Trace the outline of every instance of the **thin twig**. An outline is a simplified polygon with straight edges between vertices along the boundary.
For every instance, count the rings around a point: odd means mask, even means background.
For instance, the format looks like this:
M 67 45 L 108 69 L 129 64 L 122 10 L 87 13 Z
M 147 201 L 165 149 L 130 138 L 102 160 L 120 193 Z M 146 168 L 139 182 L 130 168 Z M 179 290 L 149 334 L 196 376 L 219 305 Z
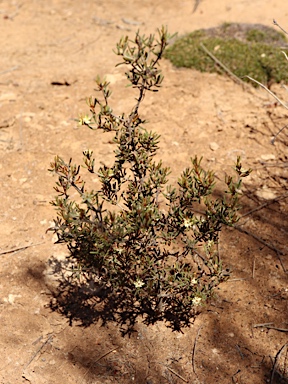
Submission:
M 262 327 L 264 327 L 274 324 L 273 322 L 269 323 L 262 323 L 253 325 L 253 328 Z
M 243 358 L 244 360 L 245 355 L 243 354 L 239 345 L 237 344 L 236 343 L 235 347 L 237 350 L 242 360 Z
M 29 245 L 16 248 L 11 249 L 9 250 L 0 252 L 0 255 L 8 254 L 23 250 L 24 250 L 31 247 L 39 245 L 44 243 L 45 242 L 41 242 L 39 243 L 31 244 Z
M 268 383 L 273 384 L 274 376 L 276 368 L 276 363 L 277 365 L 278 359 L 279 359 L 282 352 L 287 345 L 287 343 L 285 343 L 277 353 L 275 357 L 274 363 L 273 365 L 273 369 L 271 374 L 270 381 L 270 382 Z
M 287 273 L 287 271 L 282 261 L 282 259 L 279 253 L 280 252 L 276 252 L 276 253 L 281 265 L 284 272 L 285 273 Z
M 199 328 L 196 336 L 195 339 L 192 352 L 192 366 L 194 374 L 197 376 L 195 368 L 195 358 L 196 346 L 200 332 L 203 326 L 200 326 Z
M 279 255 L 283 255 L 284 253 L 284 252 L 280 250 L 273 245 L 265 241 L 261 238 L 256 235 L 245 229 L 241 228 L 241 226 L 235 225 L 233 225 L 233 228 L 237 229 L 239 231 L 248 235 L 252 237 L 262 244 L 269 248 L 275 252 L 281 254 Z
M 234 224 L 232 227 L 239 231 L 248 235 L 256 239 L 256 240 L 272 250 L 279 256 L 284 254 L 285 253 L 274 246 L 272 244 L 268 243 L 261 238 L 255 235 L 249 231 L 245 229 L 244 229 L 240 226 Z M 193 209 L 193 212 L 199 213 L 205 215 L 205 212 L 200 211 Z M 203 259 L 203 258 L 198 252 L 194 252 L 197 254 Z M 282 263 L 281 259 L 279 259 L 281 263 L 282 265 Z M 246 215 L 244 213 L 244 215 L 242 217 Z
M 219 262 L 221 262 L 221 258 L 220 247 L 220 234 L 219 232 L 218 238 L 217 245 L 216 243 L 217 249 L 217 253 L 219 260 Z
M 281 51 L 284 55 L 287 61 L 288 61 L 288 57 L 286 53 L 283 51 Z
M 167 369 L 174 374 L 179 378 L 182 380 L 186 383 L 188 383 L 188 381 L 178 373 L 172 369 L 168 366 L 166 366 Z
M 98 363 L 100 360 L 108 355 L 113 352 L 120 348 L 121 347 L 118 347 L 114 348 L 110 350 L 101 356 L 94 362 L 91 365 L 86 371 L 83 376 L 83 380 L 86 376 L 90 370 L 92 365 Z M 83 383 L 87 381 L 85 379 L 83 382 Z
M 275 326 L 269 324 L 274 324 L 272 323 L 265 323 L 267 324 L 263 323 L 265 324 L 257 324 L 252 327 L 255 328 L 260 327 L 269 329 L 276 330 L 280 332 L 288 332 L 288 329 L 284 328 L 275 327 Z
M 261 166 L 257 167 L 253 167 L 253 170 L 263 169 L 263 167 L 273 167 L 286 168 L 288 166 L 288 162 L 277 163 L 273 163 L 273 164 L 266 162 L 262 162 L 261 160 Z
M 233 383 L 237 384 L 238 381 L 236 378 L 237 381 L 235 381 L 235 377 L 239 372 L 240 374 L 241 370 L 239 368 L 235 374 L 233 374 L 232 379 Z
M 51 334 L 47 339 L 37 350 L 33 355 L 25 367 L 24 370 L 27 369 L 27 368 L 32 362 L 45 346 L 53 339 L 53 335 Z
M 94 364 L 100 361 L 100 360 L 108 355 L 113 352 L 120 348 L 120 346 L 117 347 L 112 349 L 107 352 L 98 358 L 94 363 Z
M 256 265 L 255 256 L 253 260 L 252 275 L 252 279 L 254 279 L 255 275 L 255 263 Z
M 246 214 L 241 215 L 240 219 L 249 215 L 257 211 L 262 209 L 263 208 L 272 204 L 275 202 L 282 200 L 288 197 L 288 193 L 286 193 L 273 199 L 268 201 L 265 203 L 253 209 L 248 212 L 244 213 Z
M 81 47 L 72 53 L 74 54 L 78 53 L 90 45 L 91 45 L 98 41 L 100 37 L 101 36 L 97 36 L 96 38 L 85 44 L 81 45 Z
M 288 124 L 285 125 L 275 134 L 271 140 L 271 144 L 274 145 L 275 141 L 278 136 L 284 129 L 288 127 Z
M 288 110 L 288 106 L 283 102 L 270 90 L 264 85 L 262 83 L 247 75 L 248 76 L 243 76 L 245 77 L 256 83 L 266 90 L 269 94 L 275 98 L 282 106 Z
M 288 329 L 275 327 L 271 326 L 266 326 L 267 329 L 270 329 L 275 330 L 281 332 L 288 332 Z
M 273 24 L 277 26 L 286 34 L 288 34 L 288 32 L 281 27 L 274 18 L 273 20 Z
M 216 62 L 219 66 L 227 72 L 236 83 L 240 84 L 245 88 L 247 88 L 247 85 L 237 76 L 232 72 L 218 59 L 202 44 L 204 43 L 200 43 L 201 48 Z
M 126 24 L 132 25 L 134 26 L 143 25 L 143 22 L 139 22 L 134 20 L 131 20 L 126 18 L 122 18 L 122 21 Z
M 195 0 L 194 6 L 193 9 L 192 14 L 195 13 L 198 7 L 201 2 L 201 0 Z
M 0 72 L 0 75 L 13 71 L 17 70 L 19 67 L 20 66 L 14 66 L 6 70 Z

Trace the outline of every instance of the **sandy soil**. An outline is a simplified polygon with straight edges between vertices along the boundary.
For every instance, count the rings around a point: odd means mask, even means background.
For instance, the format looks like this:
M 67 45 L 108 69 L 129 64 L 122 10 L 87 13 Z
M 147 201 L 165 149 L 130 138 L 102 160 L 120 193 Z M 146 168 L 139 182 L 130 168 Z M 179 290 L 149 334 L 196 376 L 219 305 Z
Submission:
M 195 1 L 112 1 L 32 0 L 15 1 L 1 0 L 0 5 L 0 41 L 2 50 L 0 72 L 0 170 L 1 184 L 0 217 L 0 347 L 1 353 L 0 384 L 31 383 L 35 384 L 74 383 L 80 384 L 129 383 L 146 384 L 177 383 L 274 383 L 288 383 L 287 342 L 287 301 L 288 297 L 287 274 L 287 178 L 288 174 L 287 131 L 282 133 L 273 147 L 270 143 L 271 136 L 287 123 L 288 112 L 262 90 L 244 90 L 227 77 L 176 69 L 164 60 L 162 66 L 165 77 L 163 87 L 159 93 L 147 96 L 142 111 L 143 117 L 149 118 L 151 127 L 162 135 L 160 157 L 172 170 L 172 178 L 176 177 L 194 154 L 205 157 L 203 162 L 223 178 L 225 170 L 230 170 L 237 155 L 241 155 L 245 164 L 255 170 L 245 184 L 241 228 L 248 233 L 225 229 L 221 235 L 221 252 L 224 265 L 232 271 L 230 281 L 219 286 L 216 297 L 199 315 L 192 326 L 181 333 L 174 333 L 162 323 L 147 327 L 139 322 L 136 332 L 129 338 L 122 338 L 116 325 L 112 323 L 102 328 L 99 323 L 85 328 L 76 323 L 70 326 L 66 318 L 49 309 L 49 289 L 55 282 L 47 267 L 52 257 L 63 257 L 67 252 L 64 247 L 54 244 L 51 234 L 45 232 L 56 213 L 48 202 L 54 197 L 53 188 L 55 181 L 46 170 L 56 154 L 79 161 L 84 148 L 93 148 L 99 160 L 110 161 L 114 152 L 105 136 L 77 127 L 73 119 L 86 110 L 85 98 L 93 93 L 95 75 L 107 75 L 113 86 L 113 99 L 115 110 L 127 110 L 131 105 L 122 68 L 114 68 L 118 58 L 111 51 L 122 34 L 134 35 L 138 28 L 148 34 L 164 23 L 171 32 L 186 33 L 198 28 L 214 27 L 223 22 L 260 23 L 271 26 L 273 17 L 287 30 L 288 8 L 283 0 L 206 0 L 200 1 L 194 13 Z M 271 89 L 285 99 L 287 93 L 278 85 Z M 254 326 L 269 323 L 274 329 Z

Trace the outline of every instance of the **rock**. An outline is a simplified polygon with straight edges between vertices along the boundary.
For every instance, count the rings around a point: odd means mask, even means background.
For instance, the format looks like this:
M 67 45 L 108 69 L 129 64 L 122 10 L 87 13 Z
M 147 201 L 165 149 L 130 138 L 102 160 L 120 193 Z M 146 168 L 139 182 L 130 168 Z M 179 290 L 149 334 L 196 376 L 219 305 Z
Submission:
M 256 191 L 256 196 L 262 199 L 269 200 L 275 199 L 277 196 L 274 192 L 274 191 L 265 186 L 263 186 L 260 190 Z
M 7 298 L 3 298 L 5 299 L 3 301 L 8 303 L 12 305 L 14 304 L 15 300 L 15 298 L 19 297 L 23 297 L 21 295 L 17 294 L 9 294 Z
M 211 142 L 209 145 L 210 149 L 213 151 L 215 151 L 219 149 L 219 145 L 215 142 Z
M 105 78 L 110 84 L 114 84 L 123 79 L 124 79 L 124 76 L 120 73 L 116 73 L 112 74 L 107 74 L 106 73 Z
M 264 154 L 262 155 L 261 156 L 261 160 L 267 161 L 271 160 L 275 160 L 275 158 L 276 158 L 274 154 Z
M 28 179 L 24 177 L 25 178 L 20 178 L 19 181 L 20 185 L 24 184 L 24 182 L 25 184 Z
M 1 95 L 0 96 L 0 102 L 3 101 L 15 101 L 17 97 L 15 93 L 5 93 Z

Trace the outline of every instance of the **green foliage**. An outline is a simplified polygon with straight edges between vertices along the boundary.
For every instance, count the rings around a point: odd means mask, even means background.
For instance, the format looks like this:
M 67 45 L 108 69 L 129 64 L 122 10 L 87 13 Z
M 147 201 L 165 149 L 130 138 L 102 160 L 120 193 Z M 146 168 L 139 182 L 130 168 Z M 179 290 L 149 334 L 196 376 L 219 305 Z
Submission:
M 273 30 L 275 29 L 269 28 L 265 28 L 264 30 L 259 28 L 252 28 L 248 30 L 247 29 L 246 36 L 247 41 L 259 43 L 269 44 L 274 43 L 277 45 L 285 45 L 286 41 L 285 36 L 283 33 Z
M 259 25 L 252 26 L 244 24 L 243 26 L 236 24 L 224 24 L 217 29 L 198 30 L 175 41 L 173 45 L 167 49 L 165 57 L 169 59 L 175 66 L 180 67 L 194 68 L 202 72 L 215 72 L 223 74 L 223 70 L 215 62 L 201 47 L 201 43 L 219 60 L 231 71 L 237 76 L 244 79 L 242 80 L 248 82 L 247 75 L 266 85 L 270 86 L 274 82 L 279 83 L 287 78 L 288 72 L 286 59 L 279 48 L 280 45 L 288 47 L 284 35 L 270 28 Z
M 227 278 L 227 273 L 223 271 L 217 248 L 218 236 L 222 225 L 233 225 L 237 220 L 238 199 L 242 180 L 250 171 L 243 172 L 239 158 L 236 165 L 236 178 L 226 177 L 227 190 L 219 200 L 212 197 L 215 181 L 214 172 L 203 170 L 200 159 L 195 157 L 180 176 L 177 185 L 167 187 L 170 170 L 159 161 L 155 161 L 160 135 L 146 129 L 139 113 L 139 108 L 147 91 L 157 91 L 163 80 L 159 64 L 170 37 L 163 27 L 158 33 L 158 40 L 153 35 L 146 37 L 137 33 L 133 42 L 126 37 L 117 44 L 116 53 L 122 60 L 119 65 L 125 65 L 127 79 L 137 93 L 136 104 L 129 113 L 115 114 L 110 104 L 111 92 L 107 81 L 96 80 L 99 97 L 89 98 L 90 115 L 82 116 L 79 121 L 82 126 L 114 134 L 115 160 L 112 166 L 102 165 L 95 170 L 96 161 L 91 150 L 84 151 L 84 169 L 57 156 L 49 169 L 59 176 L 55 189 L 58 195 L 52 203 L 59 213 L 52 229 L 57 235 L 59 243 L 67 243 L 70 253 L 69 262 L 72 266 L 69 276 L 61 285 L 52 306 L 73 319 L 81 320 L 85 325 L 100 318 L 104 321 L 114 320 L 127 327 L 126 331 L 130 331 L 140 314 L 147 324 L 163 319 L 169 322 L 172 328 L 179 330 L 184 325 L 188 325 L 191 318 L 212 294 L 214 287 Z M 82 177 L 84 170 L 98 176 L 101 186 L 99 190 L 89 189 Z M 192 209 L 195 205 L 202 210 L 203 214 L 198 214 Z M 78 194 L 79 200 L 72 199 L 72 191 Z M 81 294 L 76 311 L 75 303 Z

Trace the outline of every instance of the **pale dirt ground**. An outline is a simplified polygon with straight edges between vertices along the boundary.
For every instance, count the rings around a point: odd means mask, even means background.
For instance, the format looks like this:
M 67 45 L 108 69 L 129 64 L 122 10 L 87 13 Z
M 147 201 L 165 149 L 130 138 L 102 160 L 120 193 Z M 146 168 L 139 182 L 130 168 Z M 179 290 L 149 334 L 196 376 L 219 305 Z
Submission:
M 76 323 L 69 327 L 67 319 L 49 309 L 49 290 L 54 278 L 46 271 L 51 256 L 62 257 L 66 249 L 54 244 L 51 233 L 45 233 L 56 213 L 48 202 L 54 197 L 53 188 L 55 180 L 46 170 L 56 154 L 79 161 L 84 148 L 93 148 L 98 160 L 107 161 L 112 158 L 113 150 L 105 136 L 77 127 L 73 119 L 86 110 L 85 98 L 93 93 L 96 74 L 107 75 L 113 87 L 114 111 L 130 110 L 131 102 L 121 67 L 114 68 L 118 58 L 111 51 L 122 34 L 133 36 L 138 27 L 147 34 L 164 24 L 172 32 L 185 33 L 199 28 L 216 26 L 223 22 L 261 23 L 271 26 L 273 17 L 284 27 L 288 28 L 288 7 L 284 0 L 203 0 L 193 14 L 194 1 L 104 1 L 40 0 L 4 1 L 0 3 L 0 34 L 1 54 L 0 77 L 0 175 L 1 179 L 0 240 L 1 253 L 0 276 L 0 384 L 31 383 L 35 384 L 174 383 L 288 383 L 286 349 L 276 355 L 288 340 L 288 333 L 266 328 L 253 328 L 254 324 L 271 323 L 278 328 L 288 328 L 287 309 L 288 290 L 287 281 L 287 199 L 283 199 L 246 216 L 240 221 L 245 229 L 273 246 L 268 247 L 251 236 L 238 231 L 225 229 L 221 235 L 221 252 L 224 265 L 232 270 L 231 280 L 219 287 L 216 297 L 196 319 L 194 325 L 180 333 L 174 333 L 162 323 L 147 327 L 139 322 L 136 333 L 123 339 L 115 323 L 102 328 L 98 323 L 85 329 Z M 273 100 L 263 89 L 246 91 L 226 77 L 176 69 L 164 60 L 162 66 L 165 78 L 161 92 L 147 96 L 142 111 L 143 117 L 149 118 L 150 126 L 162 135 L 160 156 L 172 169 L 171 182 L 188 163 L 190 156 L 204 156 L 203 163 L 216 170 L 218 177 L 223 178 L 225 170 L 230 170 L 237 155 L 241 155 L 245 165 L 255 169 L 245 184 L 242 214 L 248 212 L 273 198 L 287 194 L 287 131 L 282 134 L 274 147 L 270 143 L 271 135 L 287 123 L 288 112 Z M 275 85 L 272 90 L 287 99 L 287 92 Z M 123 18 L 140 24 L 124 23 Z M 71 84 L 56 86 L 52 82 Z

